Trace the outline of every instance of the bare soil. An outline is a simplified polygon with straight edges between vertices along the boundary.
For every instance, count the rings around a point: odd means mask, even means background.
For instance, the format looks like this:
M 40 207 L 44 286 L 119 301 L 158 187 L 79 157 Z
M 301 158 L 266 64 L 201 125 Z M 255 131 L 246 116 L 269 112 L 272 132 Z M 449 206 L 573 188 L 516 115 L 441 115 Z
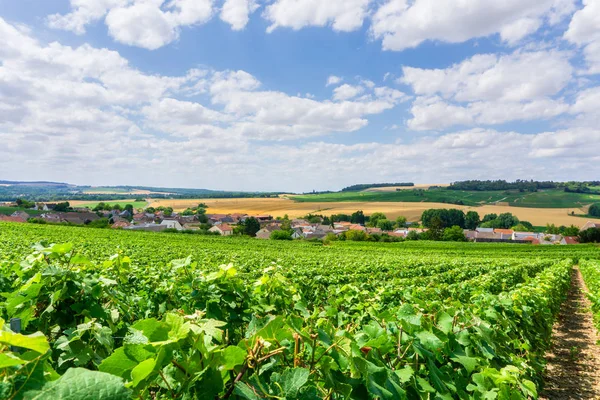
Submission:
M 545 375 L 545 388 L 540 397 L 542 399 L 600 399 L 600 347 L 598 343 L 600 339 L 594 326 L 589 300 L 585 296 L 587 289 L 579 269 L 575 268 L 572 273 L 572 282 L 568 297 L 561 309 L 558 320 L 553 329 L 552 348 L 546 356 L 547 364 Z

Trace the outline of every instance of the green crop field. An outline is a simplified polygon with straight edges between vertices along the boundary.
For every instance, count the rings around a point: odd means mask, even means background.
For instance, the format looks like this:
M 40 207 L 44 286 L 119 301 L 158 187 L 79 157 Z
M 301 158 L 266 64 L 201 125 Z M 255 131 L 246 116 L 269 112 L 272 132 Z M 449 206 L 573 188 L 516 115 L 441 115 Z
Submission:
M 421 202 L 451 203 L 456 204 L 461 203 L 468 206 L 475 206 L 498 203 L 507 203 L 513 206 L 535 208 L 561 208 L 580 207 L 600 201 L 600 196 L 576 193 L 568 193 L 561 190 L 546 190 L 532 193 L 515 191 L 460 191 L 441 188 L 428 190 L 403 190 L 395 192 L 375 192 L 371 191 L 353 192 L 341 192 L 309 195 L 293 196 L 294 200 L 300 202 Z
M 137 202 L 133 200 L 120 200 L 118 201 L 103 201 L 103 203 L 113 206 L 118 204 L 119 206 L 123 208 L 127 205 L 131 204 L 135 209 L 144 208 L 148 205 L 145 201 L 141 202 Z M 88 203 L 78 204 L 75 206 L 85 208 L 94 209 L 100 202 L 92 202 Z
M 569 287 L 572 266 L 578 262 L 586 267 L 587 276 L 597 276 L 600 248 L 592 246 L 547 246 L 410 242 L 392 244 L 338 242 L 330 246 L 307 242 L 285 242 L 106 230 L 72 227 L 0 223 L 0 393 L 11 399 L 73 398 L 74 387 L 92 399 L 110 393 L 113 399 L 417 399 L 487 398 L 516 399 L 537 398 L 542 385 L 543 355 L 548 348 L 554 319 Z M 11 318 L 21 318 L 22 334 L 13 333 L 6 325 Z
M 13 207 L 8 207 L 0 206 L 0 214 L 6 215 L 10 215 L 17 211 L 23 211 L 32 216 L 35 216 L 40 215 L 44 213 L 44 211 L 38 211 L 29 209 L 25 209 Z

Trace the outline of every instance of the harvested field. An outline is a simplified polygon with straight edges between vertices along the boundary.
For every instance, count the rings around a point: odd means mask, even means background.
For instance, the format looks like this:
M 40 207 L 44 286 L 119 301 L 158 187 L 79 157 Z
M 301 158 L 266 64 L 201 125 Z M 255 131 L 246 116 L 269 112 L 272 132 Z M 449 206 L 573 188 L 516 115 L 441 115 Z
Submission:
M 567 226 L 571 225 L 582 226 L 586 223 L 588 219 L 568 215 L 573 211 L 577 214 L 583 214 L 581 209 L 542 209 L 489 205 L 477 207 L 459 206 L 450 204 L 438 203 L 381 202 L 339 202 L 305 203 L 298 202 L 285 198 L 239 198 L 235 199 L 205 199 L 149 200 L 152 207 L 169 206 L 178 211 L 195 206 L 201 202 L 206 203 L 209 207 L 208 213 L 224 213 L 270 214 L 274 216 L 282 216 L 286 214 L 291 218 L 303 216 L 309 213 L 318 213 L 327 215 L 344 213 L 349 214 L 362 209 L 367 215 L 376 212 L 384 212 L 388 218 L 394 219 L 401 215 L 406 217 L 411 221 L 417 221 L 424 210 L 432 208 L 455 208 L 467 211 L 473 210 L 478 212 L 482 218 L 486 214 L 494 213 L 498 214 L 510 212 L 516 215 L 519 219 L 528 221 L 537 226 L 542 226 L 548 223 Z

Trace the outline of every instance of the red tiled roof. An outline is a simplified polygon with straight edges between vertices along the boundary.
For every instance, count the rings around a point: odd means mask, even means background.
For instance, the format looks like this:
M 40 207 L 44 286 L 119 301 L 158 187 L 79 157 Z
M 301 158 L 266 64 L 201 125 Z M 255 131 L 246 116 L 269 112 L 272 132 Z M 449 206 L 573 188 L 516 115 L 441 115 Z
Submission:
M 577 244 L 579 244 L 578 238 L 576 237 L 572 237 L 566 236 L 568 237 L 564 237 L 566 243 L 570 245 Z
M 0 221 L 7 222 L 15 222 L 22 223 L 27 222 L 27 221 L 20 217 L 15 217 L 3 215 L 0 215 Z
M 514 232 L 514 230 L 510 229 L 494 229 L 494 231 L 495 233 L 510 234 L 512 235 Z
M 230 225 L 226 224 L 222 224 L 217 226 L 221 231 L 233 231 L 233 229 Z

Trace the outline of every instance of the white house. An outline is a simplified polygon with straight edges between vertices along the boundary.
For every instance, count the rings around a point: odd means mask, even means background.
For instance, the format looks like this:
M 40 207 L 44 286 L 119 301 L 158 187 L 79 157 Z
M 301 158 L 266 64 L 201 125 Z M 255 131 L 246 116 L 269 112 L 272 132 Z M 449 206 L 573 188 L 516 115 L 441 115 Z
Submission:
M 168 220 L 166 219 L 162 221 L 160 225 L 162 226 L 166 226 L 165 230 L 166 229 L 175 229 L 182 232 L 183 228 L 179 221 L 175 220 Z
M 588 221 L 580 230 L 580 231 L 584 231 L 590 229 L 596 228 L 600 228 L 600 223 L 598 222 Z

